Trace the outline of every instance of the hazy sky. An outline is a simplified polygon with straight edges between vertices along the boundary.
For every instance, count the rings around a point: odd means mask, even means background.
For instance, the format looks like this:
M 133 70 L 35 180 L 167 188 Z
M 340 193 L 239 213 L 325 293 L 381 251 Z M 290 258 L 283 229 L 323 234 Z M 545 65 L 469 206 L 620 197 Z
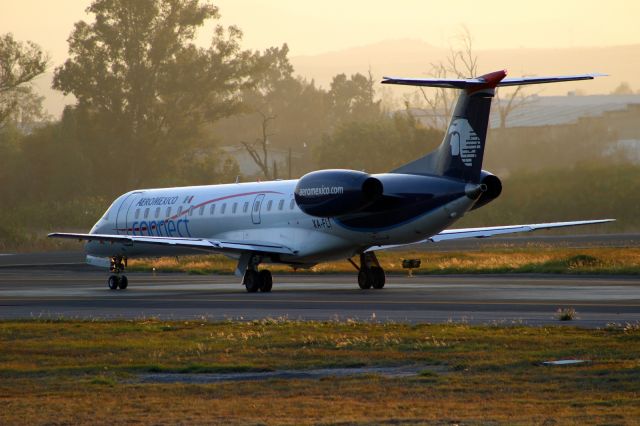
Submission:
M 296 0 L 221 0 L 213 2 L 220 7 L 224 24 L 235 24 L 244 31 L 244 48 L 262 49 L 287 42 L 291 49 L 291 56 L 314 54 L 391 39 L 415 38 L 423 40 L 437 46 L 447 47 L 463 23 L 471 30 L 477 49 L 512 47 L 556 47 L 601 46 L 640 43 L 640 0 L 595 0 L 476 1 L 458 0 L 453 2 L 421 0 L 328 0 L 318 1 Z M 88 18 L 84 10 L 91 0 L 0 0 L 0 33 L 11 32 L 19 39 L 35 41 L 50 53 L 55 65 L 60 64 L 66 56 L 67 48 L 66 40 L 75 21 Z

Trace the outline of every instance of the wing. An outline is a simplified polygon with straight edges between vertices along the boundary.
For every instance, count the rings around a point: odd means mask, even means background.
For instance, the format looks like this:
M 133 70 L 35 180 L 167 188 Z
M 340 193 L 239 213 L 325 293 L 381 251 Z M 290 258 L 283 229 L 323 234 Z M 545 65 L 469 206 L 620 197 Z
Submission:
M 414 243 L 399 245 L 395 245 L 375 246 L 371 247 L 366 251 L 374 251 L 425 243 L 468 238 L 484 238 L 497 235 L 535 231 L 535 230 L 587 225 L 605 223 L 614 221 L 616 219 L 602 219 L 600 220 L 593 220 L 531 224 L 489 227 L 456 229 L 449 229 L 441 232 L 426 239 Z
M 51 233 L 47 237 L 56 238 L 73 239 L 83 241 L 98 241 L 129 244 L 144 245 L 154 245 L 185 248 L 203 251 L 218 252 L 243 252 L 248 251 L 262 253 L 295 254 L 297 253 L 289 248 L 284 246 L 270 243 L 260 242 L 253 242 L 222 240 L 211 240 L 199 238 L 163 237 L 98 234 L 66 233 Z

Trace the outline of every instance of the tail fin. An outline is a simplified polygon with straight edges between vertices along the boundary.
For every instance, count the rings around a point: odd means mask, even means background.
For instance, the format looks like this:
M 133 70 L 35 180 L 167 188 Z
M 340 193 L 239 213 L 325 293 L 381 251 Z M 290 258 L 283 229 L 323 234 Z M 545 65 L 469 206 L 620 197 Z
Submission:
M 506 78 L 506 71 L 497 71 L 476 78 L 462 79 L 408 79 L 384 77 L 382 84 L 393 84 L 463 89 L 458 99 L 448 128 L 442 143 L 439 148 L 423 157 L 392 171 L 392 173 L 421 174 L 430 174 L 455 178 L 470 182 L 479 182 L 489 119 L 491 103 L 496 87 L 592 79 L 603 74 L 589 74 L 568 76 L 544 77 Z

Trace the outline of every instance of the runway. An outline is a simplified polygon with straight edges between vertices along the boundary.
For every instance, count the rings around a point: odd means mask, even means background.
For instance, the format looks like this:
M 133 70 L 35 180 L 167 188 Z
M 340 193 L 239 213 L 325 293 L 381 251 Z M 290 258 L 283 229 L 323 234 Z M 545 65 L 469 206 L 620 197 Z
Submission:
M 163 319 L 186 319 L 205 318 L 209 320 L 279 318 L 310 320 L 332 320 L 397 321 L 415 323 L 465 322 L 479 324 L 575 325 L 586 327 L 602 327 L 609 323 L 640 322 L 640 280 L 634 277 L 515 275 L 431 276 L 389 276 L 383 290 L 359 290 L 355 275 L 275 275 L 273 293 L 247 294 L 234 276 L 198 276 L 182 274 L 167 274 L 129 273 L 129 289 L 114 291 L 106 289 L 106 272 L 86 266 L 60 264 L 55 267 L 0 267 L 0 319 L 37 318 L 126 319 L 156 317 Z M 577 312 L 577 319 L 566 322 L 557 321 L 555 314 L 557 308 L 573 307 Z

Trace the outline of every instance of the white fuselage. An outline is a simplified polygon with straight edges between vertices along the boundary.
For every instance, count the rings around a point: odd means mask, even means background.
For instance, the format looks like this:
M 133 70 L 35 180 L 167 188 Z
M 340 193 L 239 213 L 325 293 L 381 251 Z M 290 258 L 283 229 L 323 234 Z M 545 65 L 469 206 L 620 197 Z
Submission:
M 347 229 L 331 218 L 320 218 L 307 215 L 299 209 L 294 197 L 297 180 L 276 181 L 138 190 L 126 193 L 118 198 L 91 230 L 91 234 L 106 234 L 195 238 L 277 244 L 290 248 L 293 254 L 278 257 L 278 262 L 304 265 L 310 265 L 323 261 L 350 257 L 376 245 L 404 244 L 425 239 L 448 227 L 473 206 L 474 201 L 465 196 L 458 198 L 439 208 L 429 211 L 411 221 L 383 230 L 359 230 Z M 86 246 L 87 254 L 97 256 L 113 256 L 115 244 L 119 253 L 128 257 L 175 255 L 189 253 L 194 251 L 179 248 L 91 241 Z

